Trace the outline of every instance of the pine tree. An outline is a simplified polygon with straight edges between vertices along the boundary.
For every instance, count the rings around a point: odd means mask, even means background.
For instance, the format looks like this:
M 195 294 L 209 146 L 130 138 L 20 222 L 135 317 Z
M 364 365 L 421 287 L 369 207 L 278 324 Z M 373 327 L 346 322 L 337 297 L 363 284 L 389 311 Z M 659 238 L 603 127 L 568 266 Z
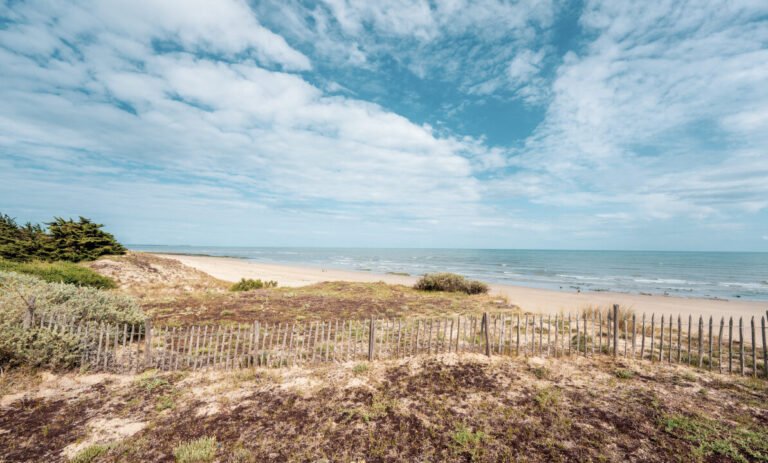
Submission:
M 13 218 L 4 214 L 0 214 L 0 258 L 18 261 L 27 261 L 35 259 L 44 260 L 61 260 L 75 262 L 86 260 L 94 260 L 103 255 L 118 254 L 124 254 L 127 250 L 115 239 L 113 235 L 102 230 L 103 225 L 97 224 L 86 218 L 80 217 L 78 221 L 56 217 L 53 222 L 48 223 L 48 232 L 44 230 L 42 226 L 28 223 L 20 227 Z

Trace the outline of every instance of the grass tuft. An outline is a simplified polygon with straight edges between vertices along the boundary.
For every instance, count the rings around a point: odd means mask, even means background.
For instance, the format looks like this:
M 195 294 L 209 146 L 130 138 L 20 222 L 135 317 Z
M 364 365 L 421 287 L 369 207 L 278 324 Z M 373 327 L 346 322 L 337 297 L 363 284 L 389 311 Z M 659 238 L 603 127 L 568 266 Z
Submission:
M 17 262 L 0 259 L 0 271 L 15 272 L 34 276 L 51 283 L 64 283 L 79 286 L 92 287 L 100 289 L 112 289 L 116 287 L 115 282 L 111 279 L 98 273 L 91 269 L 74 263 L 61 261 L 53 262 L 34 261 L 28 262 Z
M 486 434 L 481 431 L 474 431 L 463 424 L 461 424 L 456 428 L 451 437 L 454 445 L 454 450 L 461 454 L 468 456 L 471 461 L 476 461 L 480 456 L 482 449 L 482 443 L 485 438 L 486 440 Z
M 635 372 L 631 370 L 627 369 L 616 369 L 614 372 L 614 376 L 615 376 L 620 379 L 630 379 L 634 377 L 635 376 Z
M 214 461 L 217 447 L 216 437 L 203 437 L 198 439 L 190 441 L 180 444 L 174 448 L 173 453 L 177 463 L 206 463 Z
M 370 367 L 368 363 L 359 363 L 354 366 L 352 370 L 354 374 L 362 374 L 368 371 Z
M 662 421 L 665 432 L 689 442 L 694 448 L 694 454 L 700 458 L 722 457 L 738 462 L 759 461 L 768 461 L 768 432 L 764 429 L 757 431 L 738 426 L 729 426 L 723 423 L 700 416 L 690 416 L 679 414 L 671 414 L 665 416 Z
M 89 463 L 94 462 L 97 458 L 106 453 L 109 449 L 109 445 L 99 444 L 93 444 L 83 449 L 76 454 L 73 458 L 68 461 L 71 463 Z

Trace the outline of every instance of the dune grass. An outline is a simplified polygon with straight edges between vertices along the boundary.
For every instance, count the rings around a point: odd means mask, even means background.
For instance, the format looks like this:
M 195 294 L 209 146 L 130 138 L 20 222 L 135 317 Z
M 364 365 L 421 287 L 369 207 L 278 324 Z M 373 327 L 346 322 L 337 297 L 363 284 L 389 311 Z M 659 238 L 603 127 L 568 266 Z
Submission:
M 47 282 L 72 284 L 78 286 L 91 287 L 101 289 L 111 289 L 116 287 L 115 282 L 111 279 L 96 272 L 88 268 L 74 263 L 61 261 L 53 262 L 36 261 L 26 262 L 17 262 L 0 259 L 0 271 L 13 272 L 32 275 L 41 279 Z

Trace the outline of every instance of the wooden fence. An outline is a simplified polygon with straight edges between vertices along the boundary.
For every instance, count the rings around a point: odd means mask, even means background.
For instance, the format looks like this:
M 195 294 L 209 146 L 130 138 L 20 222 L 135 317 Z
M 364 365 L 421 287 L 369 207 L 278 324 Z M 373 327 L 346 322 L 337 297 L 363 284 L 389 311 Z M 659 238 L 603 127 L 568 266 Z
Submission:
M 610 311 L 559 315 L 527 314 L 498 314 L 466 315 L 434 319 L 385 319 L 266 323 L 255 322 L 248 325 L 154 326 L 149 321 L 142 325 L 81 323 L 58 319 L 39 320 L 40 326 L 74 336 L 80 346 L 80 363 L 86 369 L 122 372 L 137 371 L 147 368 L 173 370 L 209 368 L 229 369 L 259 366 L 274 367 L 336 362 L 394 359 L 423 354 L 476 352 L 488 355 L 539 356 L 549 357 L 606 355 L 659 362 L 685 364 L 724 373 L 768 377 L 768 348 L 766 342 L 766 316 L 760 319 L 687 317 L 659 315 L 623 315 L 615 305 Z

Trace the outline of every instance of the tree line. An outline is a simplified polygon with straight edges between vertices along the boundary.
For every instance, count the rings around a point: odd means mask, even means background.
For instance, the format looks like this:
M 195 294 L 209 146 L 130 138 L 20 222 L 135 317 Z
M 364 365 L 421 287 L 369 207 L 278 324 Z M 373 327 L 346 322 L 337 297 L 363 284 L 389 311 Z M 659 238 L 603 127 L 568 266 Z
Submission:
M 6 214 L 0 213 L 0 258 L 13 261 L 24 262 L 33 260 L 77 262 L 96 259 L 103 255 L 125 254 L 126 248 L 116 240 L 113 235 L 102 230 L 103 225 L 96 223 L 85 217 L 79 217 L 78 221 L 57 217 L 42 225 L 28 222 L 22 225 L 18 224 L 15 219 Z

